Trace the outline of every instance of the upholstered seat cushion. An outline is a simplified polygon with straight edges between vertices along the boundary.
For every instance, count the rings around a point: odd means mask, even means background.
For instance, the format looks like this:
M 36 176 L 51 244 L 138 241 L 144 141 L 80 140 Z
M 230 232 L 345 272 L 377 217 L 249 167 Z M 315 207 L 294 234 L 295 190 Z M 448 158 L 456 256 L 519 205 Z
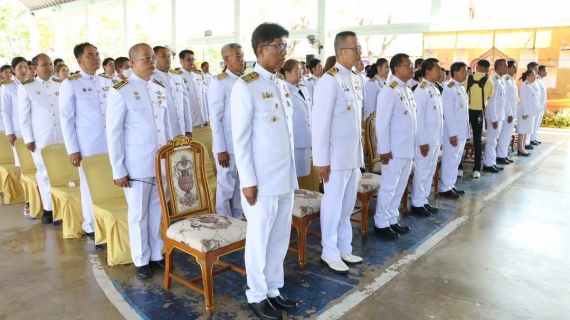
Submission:
M 294 191 L 294 195 L 293 216 L 301 218 L 312 214 L 319 213 L 321 208 L 321 203 L 323 194 L 314 191 L 301 189 Z
M 169 238 L 187 245 L 192 248 L 201 252 L 206 253 L 219 249 L 238 242 L 245 239 L 246 235 L 247 224 L 245 221 L 230 217 L 213 214 L 203 214 L 180 221 L 173 224 L 168 228 L 166 235 Z
M 358 189 L 358 193 L 367 193 L 380 188 L 380 175 L 375 174 L 367 172 L 363 173 L 359 183 Z

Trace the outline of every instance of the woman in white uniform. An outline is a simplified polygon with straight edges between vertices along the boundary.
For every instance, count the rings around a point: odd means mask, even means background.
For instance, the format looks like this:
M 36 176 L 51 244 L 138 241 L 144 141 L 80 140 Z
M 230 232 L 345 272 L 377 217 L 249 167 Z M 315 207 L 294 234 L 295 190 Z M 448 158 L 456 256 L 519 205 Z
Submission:
M 532 134 L 534 119 L 540 111 L 540 94 L 539 89 L 536 83 L 536 73 L 532 70 L 527 70 L 522 76 L 523 83 L 520 92 L 520 108 L 518 114 L 518 123 L 517 127 L 518 137 L 518 156 L 529 156 L 530 154 L 525 151 L 525 147 L 526 135 Z
M 297 177 L 301 177 L 309 175 L 311 165 L 310 161 L 311 151 L 311 119 L 312 99 L 305 85 L 301 83 L 302 73 L 301 64 L 296 60 L 290 59 L 285 62 L 283 67 L 279 72 L 284 76 L 287 83 L 293 105 L 293 130 L 294 140 L 295 164 Z
M 390 71 L 388 61 L 383 58 L 379 58 L 371 67 L 367 75 L 370 79 L 365 85 L 365 110 L 363 120 L 364 122 L 370 115 L 370 114 L 376 110 L 376 103 L 378 94 L 385 85 Z

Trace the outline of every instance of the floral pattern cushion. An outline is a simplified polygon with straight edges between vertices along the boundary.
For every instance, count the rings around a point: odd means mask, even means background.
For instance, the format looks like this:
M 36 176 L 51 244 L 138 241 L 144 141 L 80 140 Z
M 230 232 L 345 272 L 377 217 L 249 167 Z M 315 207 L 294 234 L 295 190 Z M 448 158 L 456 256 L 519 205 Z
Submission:
M 245 239 L 246 235 L 247 225 L 245 221 L 230 217 L 214 214 L 205 214 L 189 218 L 171 225 L 166 232 L 166 237 L 185 244 L 192 248 L 200 251 L 206 253 L 219 249 L 238 242 Z
M 363 173 L 359 183 L 358 189 L 358 193 L 367 193 L 380 188 L 380 175 L 375 174 L 367 172 Z
M 313 191 L 301 189 L 294 191 L 294 195 L 293 216 L 301 218 L 312 214 L 319 213 L 321 208 L 321 203 L 323 194 Z

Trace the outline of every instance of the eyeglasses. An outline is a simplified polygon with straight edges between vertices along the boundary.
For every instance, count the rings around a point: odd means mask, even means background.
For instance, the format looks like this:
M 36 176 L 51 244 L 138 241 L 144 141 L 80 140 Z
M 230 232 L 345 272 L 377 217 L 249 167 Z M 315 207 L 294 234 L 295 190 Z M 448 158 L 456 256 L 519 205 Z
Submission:
M 181 60 L 192 62 L 196 61 L 195 60 L 195 58 L 185 58 Z
M 286 43 L 282 43 L 278 44 L 267 44 L 262 46 L 269 47 L 275 47 L 277 48 L 279 52 L 285 51 L 288 47 Z
M 156 55 L 151 55 L 153 56 L 148 56 L 136 57 L 133 59 L 142 60 L 148 63 L 156 61 L 157 58 Z
M 401 66 L 405 67 L 409 69 L 412 69 L 414 65 L 412 63 L 408 64 L 401 64 L 396 66 Z
M 356 46 L 354 47 L 350 47 L 342 48 L 340 49 L 354 50 L 356 52 L 362 52 L 362 46 Z

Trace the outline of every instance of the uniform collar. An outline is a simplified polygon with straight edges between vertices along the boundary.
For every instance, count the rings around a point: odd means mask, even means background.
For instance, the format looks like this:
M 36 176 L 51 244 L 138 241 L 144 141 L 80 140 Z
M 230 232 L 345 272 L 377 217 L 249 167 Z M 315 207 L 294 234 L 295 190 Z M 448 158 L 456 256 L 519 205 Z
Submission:
M 455 83 L 455 85 L 459 85 L 463 86 L 464 85 L 460 82 L 459 82 L 456 80 L 452 78 L 451 81 Z
M 130 81 L 132 81 L 146 86 L 150 80 L 149 78 L 149 81 L 143 79 L 139 77 L 135 74 L 134 73 L 127 79 Z
M 228 70 L 226 70 L 226 74 L 228 74 L 228 76 L 232 79 L 236 79 L 240 76 L 235 74 L 232 71 Z
M 80 70 L 80 75 L 81 73 L 82 77 L 86 77 L 88 79 L 93 80 L 95 77 L 95 75 L 92 75 L 88 74 L 82 70 Z
M 300 90 L 300 86 L 296 85 L 298 86 L 292 84 L 288 82 L 287 81 L 287 86 L 288 86 L 291 92 L 298 92 Z
M 14 75 L 13 80 L 16 85 L 20 85 L 21 83 L 20 79 L 19 81 Z
M 346 76 L 346 75 L 350 75 L 352 72 L 352 71 L 346 68 L 339 63 L 335 63 L 334 67 L 338 69 L 340 74 Z
M 268 71 L 264 68 L 258 63 L 257 62 L 253 70 L 253 71 L 257 72 L 261 77 L 262 78 L 268 81 L 275 82 L 275 80 L 277 76 L 276 74 L 269 71 Z
M 47 81 L 46 79 L 45 81 L 38 77 L 36 77 L 35 80 L 37 82 L 40 84 L 45 85 L 50 83 L 51 79 L 50 77 Z
M 407 83 L 398 78 L 397 76 L 393 75 L 392 78 L 392 80 L 398 83 L 398 86 L 405 87 L 407 86 Z
M 428 85 L 433 86 L 436 84 L 429 82 L 431 81 L 429 81 L 425 79 L 423 79 L 422 82 L 424 82 Z

